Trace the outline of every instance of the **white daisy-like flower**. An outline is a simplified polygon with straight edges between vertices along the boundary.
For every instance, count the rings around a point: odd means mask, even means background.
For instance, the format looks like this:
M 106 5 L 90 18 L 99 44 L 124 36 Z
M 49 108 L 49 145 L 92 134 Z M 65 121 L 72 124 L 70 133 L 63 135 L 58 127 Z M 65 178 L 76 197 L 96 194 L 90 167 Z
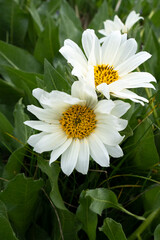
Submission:
M 104 23 L 104 29 L 99 30 L 99 31 L 102 35 L 107 36 L 112 32 L 116 31 L 120 31 L 122 33 L 128 33 L 129 31 L 135 23 L 141 19 L 145 19 L 143 17 L 142 18 L 138 12 L 138 14 L 134 11 L 132 11 L 128 16 L 125 22 L 125 24 L 122 22 L 120 18 L 116 15 L 115 16 L 113 21 L 109 20 L 106 20 Z
M 34 147 L 34 151 L 40 153 L 52 150 L 49 163 L 56 161 L 61 155 L 61 166 L 62 170 L 66 175 L 70 175 L 74 169 L 83 174 L 87 174 L 89 166 L 89 155 L 102 167 L 108 167 L 110 163 L 110 159 L 109 155 L 113 157 L 120 157 L 124 155 L 119 145 L 123 138 L 118 132 L 124 129 L 129 121 L 119 118 L 126 113 L 130 106 L 129 104 L 119 100 L 115 101 L 109 100 L 104 100 L 98 101 L 96 93 L 94 89 L 89 87 L 77 80 L 72 86 L 71 95 L 58 91 L 53 91 L 49 93 L 39 88 L 33 90 L 33 96 L 41 103 L 42 109 L 33 105 L 30 105 L 26 108 L 40 120 L 26 121 L 25 124 L 42 132 L 31 136 L 30 137 L 27 142 Z
M 60 50 L 61 53 L 73 67 L 72 74 L 78 77 L 79 81 L 85 81 L 93 87 L 100 92 L 108 99 L 110 98 L 110 95 L 120 98 L 125 99 L 129 99 L 135 102 L 140 102 L 143 106 L 144 102 L 149 102 L 146 98 L 140 96 L 133 92 L 127 89 L 146 87 L 145 88 L 155 88 L 150 82 L 156 82 L 155 78 L 149 73 L 145 72 L 131 72 L 134 70 L 140 65 L 152 56 L 147 51 L 142 51 L 136 54 L 137 48 L 137 42 L 132 38 L 127 40 L 126 34 L 122 35 L 117 31 L 110 34 L 101 45 L 99 40 L 95 34 L 94 30 L 88 29 L 83 32 L 82 39 L 82 43 L 85 55 L 76 43 L 69 39 L 65 40 L 64 45 Z

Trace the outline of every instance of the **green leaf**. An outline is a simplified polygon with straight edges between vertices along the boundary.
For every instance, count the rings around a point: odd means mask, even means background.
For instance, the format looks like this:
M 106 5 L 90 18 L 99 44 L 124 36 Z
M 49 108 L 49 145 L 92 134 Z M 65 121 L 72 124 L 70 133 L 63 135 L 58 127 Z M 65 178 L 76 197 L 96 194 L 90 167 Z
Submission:
M 35 25 L 35 29 L 36 29 L 38 36 L 44 29 L 44 28 L 41 21 L 39 14 L 35 6 L 33 1 L 30 1 L 30 6 L 28 7 L 27 8 L 32 18 Z
M 47 17 L 44 28 L 44 30 L 40 35 L 37 41 L 35 48 L 34 54 L 35 58 L 43 64 L 44 62 L 44 58 L 51 62 L 53 61 L 53 57 L 58 53 L 59 47 L 58 29 L 54 21 L 51 17 Z
M 14 179 L 9 182 L 8 183 L 5 189 L 0 194 L 0 199 L 5 203 L 7 210 L 9 218 L 12 221 L 13 225 L 19 234 L 23 236 L 25 232 L 29 226 L 32 221 L 34 214 L 36 210 L 36 206 L 38 199 L 38 195 L 43 183 L 42 179 L 36 180 L 31 179 L 33 178 L 27 178 L 22 174 L 18 174 Z
M 106 0 L 104 0 L 102 4 L 99 8 L 97 13 L 96 13 L 94 17 L 90 23 L 88 28 L 95 29 L 97 31 L 103 28 L 104 28 L 103 23 L 107 18 L 108 20 L 109 14 L 108 9 L 108 5 Z
M 159 158 L 155 144 L 153 131 L 152 128 L 152 122 L 148 119 L 144 120 L 146 121 L 141 122 L 134 132 L 133 136 L 128 140 L 127 145 L 129 146 L 127 149 L 128 153 L 129 152 L 134 164 L 137 167 L 141 169 L 149 169 L 155 164 L 159 162 Z
M 1 28 L 0 35 L 0 39 L 5 41 L 9 40 L 12 44 L 21 45 L 24 43 L 24 38 L 25 38 L 28 26 L 28 15 L 20 8 L 19 4 L 15 3 L 17 2 L 12 0 L 7 0 L 3 1 L 1 0 L 0 3 L 0 30 Z
M 56 90 L 63 91 L 67 92 L 69 87 L 70 87 L 68 83 L 63 77 L 64 76 L 61 76 L 55 68 L 45 59 L 44 66 L 44 82 L 45 86 L 43 87 L 45 87 L 47 91 Z
M 147 190 L 144 194 L 143 198 L 143 202 L 145 211 L 154 211 L 156 209 L 160 208 L 160 186 L 152 185 L 151 187 L 147 189 Z
M 158 225 L 157 226 L 154 232 L 154 240 L 159 240 L 160 238 L 160 224 Z
M 55 163 L 50 166 L 49 167 L 49 162 L 44 160 L 40 158 L 38 160 L 38 166 L 41 170 L 43 172 L 49 177 L 50 182 L 52 190 L 51 189 L 50 196 L 51 198 L 56 207 L 63 210 L 67 210 L 65 206 L 59 191 L 58 182 L 58 178 L 60 170 L 59 165 Z
M 82 30 L 81 26 L 80 21 L 76 16 L 75 13 L 72 8 L 71 8 L 67 2 L 68 1 L 63 1 L 61 5 L 60 12 L 60 17 L 59 34 L 60 43 L 61 47 L 64 43 L 64 40 L 68 38 L 74 41 L 78 44 L 82 43 L 81 42 L 81 38 Z
M 46 231 L 39 226 L 35 224 L 33 224 L 27 233 L 27 236 L 26 240 L 51 240 L 51 239 L 48 235 Z M 33 238 L 30 237 L 34 236 L 33 237 Z
M 23 92 L 22 91 L 11 84 L 5 81 L 0 79 L 0 103 L 13 105 L 23 96 Z
M 95 240 L 96 238 L 96 233 L 97 223 L 98 221 L 97 214 L 90 210 L 89 208 L 91 201 L 91 199 L 87 198 L 85 198 L 85 192 L 83 191 L 80 196 L 80 204 L 78 208 L 77 209 L 77 213 L 76 211 L 77 218 L 81 221 L 82 225 L 82 229 L 87 233 L 89 239 L 91 240 Z
M 57 210 L 56 210 L 58 215 L 61 226 L 61 227 L 63 234 L 65 240 L 77 240 L 77 232 L 79 229 L 79 223 L 77 220 L 76 216 L 68 210 L 65 206 L 59 191 L 58 184 L 58 178 L 60 170 L 58 163 L 54 163 L 50 166 L 49 167 L 49 162 L 39 158 L 38 163 L 39 168 L 40 166 L 41 171 L 45 173 L 49 178 L 51 187 L 50 197 Z M 59 228 L 59 223 L 57 220 L 57 216 L 55 215 L 53 230 L 53 240 L 57 240 L 61 239 L 61 234 Z
M 25 154 L 25 148 L 23 147 L 16 149 L 10 156 L 7 162 L 7 163 L 4 168 L 2 176 L 4 176 L 2 177 L 9 180 L 13 178 L 20 172 L 21 168 L 23 165 L 23 161 Z
M 2 67 L 5 66 L 10 66 L 18 70 L 19 69 L 30 72 L 40 72 L 42 71 L 42 67 L 40 63 L 37 62 L 37 61 L 31 54 L 24 50 L 9 44 L 2 41 L 0 41 L 0 71 L 4 71 Z
M 48 1 L 42 2 L 42 3 L 38 9 L 38 13 L 39 13 L 42 19 L 42 16 L 45 20 L 46 16 L 50 15 L 48 16 L 53 16 L 56 12 L 60 6 L 61 0 L 55 0 L 53 1 Z
M 124 208 L 123 207 L 120 203 L 119 205 L 116 195 L 112 191 L 104 188 L 97 188 L 93 190 L 87 190 L 85 196 L 85 197 L 89 197 L 91 199 L 90 210 L 91 210 L 96 213 L 100 215 L 101 215 L 103 210 L 107 208 L 114 208 L 122 211 L 128 214 L 129 215 L 134 217 L 140 220 L 144 220 L 146 218 L 139 216 L 135 215 Z
M 25 107 L 22 103 L 22 99 L 20 99 L 16 105 L 15 108 L 13 115 L 14 113 L 14 119 L 15 123 L 14 134 L 16 138 L 20 141 L 20 146 L 24 145 L 26 144 L 28 139 L 30 135 L 31 129 L 27 127 L 24 123 L 26 120 L 29 120 L 28 115 L 24 113 L 24 109 Z
M 16 236 L 12 228 L 8 218 L 7 211 L 5 204 L 1 201 L 0 202 L 0 236 L 3 237 L 4 240 L 19 240 L 16 237 Z
M 12 152 L 13 146 L 12 138 L 11 137 L 13 134 L 13 127 L 6 117 L 1 112 L 0 114 L 0 135 L 1 143 L 5 146 L 6 146 L 7 149 Z
M 37 77 L 42 78 L 42 75 L 35 73 L 30 73 L 15 69 L 11 67 L 5 67 L 5 70 L 8 75 L 10 78 L 12 82 L 17 88 L 21 89 L 25 92 L 24 101 L 27 101 L 27 103 L 31 103 L 32 104 L 36 103 L 36 101 L 34 97 L 32 95 L 32 90 L 37 87 L 37 81 L 36 79 Z
M 122 227 L 120 223 L 118 223 L 112 219 L 110 218 L 106 218 L 103 223 L 103 225 L 100 229 L 100 231 L 104 232 L 106 236 L 107 236 L 109 240 L 127 240 L 127 239 L 123 231 Z

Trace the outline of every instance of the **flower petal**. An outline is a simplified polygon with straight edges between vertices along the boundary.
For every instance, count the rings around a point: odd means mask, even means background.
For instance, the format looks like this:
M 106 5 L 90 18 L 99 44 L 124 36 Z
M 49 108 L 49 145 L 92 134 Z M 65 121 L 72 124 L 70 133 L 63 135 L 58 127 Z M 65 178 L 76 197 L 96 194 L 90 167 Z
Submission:
M 70 145 L 67 149 L 62 155 L 61 160 L 61 167 L 63 172 L 68 176 L 72 173 L 77 163 L 77 161 L 79 153 L 80 145 L 80 141 L 78 139 L 74 139 Z
M 118 132 L 114 126 L 112 128 L 110 124 L 109 125 L 105 124 L 97 124 L 97 127 L 95 131 L 96 135 L 100 138 L 103 143 L 108 145 L 113 146 L 117 145 L 122 141 L 124 137 L 121 136 Z
M 47 152 L 45 151 L 50 151 L 58 147 L 64 143 L 66 141 L 67 137 L 65 133 L 61 130 L 60 130 L 55 133 L 48 134 L 45 133 L 39 138 L 38 134 L 34 135 L 33 135 L 28 139 L 28 143 L 33 146 L 33 142 L 34 144 L 34 151 L 39 152 L 37 153 Z M 37 139 L 38 137 L 38 141 L 36 141 Z
M 129 39 L 123 42 L 119 48 L 119 50 L 117 54 L 113 64 L 115 68 L 122 63 L 127 59 L 136 53 L 137 49 L 137 41 L 136 43 L 135 39 L 131 39 L 133 38 Z
M 147 52 L 143 51 L 145 52 L 140 52 L 132 56 L 116 67 L 115 70 L 117 70 L 120 77 L 132 71 L 138 67 L 140 65 L 151 57 L 151 55 Z
M 133 92 L 126 89 L 123 90 L 118 92 L 111 93 L 113 94 L 111 95 L 124 99 L 129 99 L 133 101 L 134 102 L 141 103 L 139 104 L 144 105 L 143 101 L 146 102 L 147 102 L 149 101 L 145 98 L 140 96 Z
M 75 97 L 80 98 L 78 99 L 85 100 L 87 105 L 87 106 L 92 108 L 96 105 L 98 100 L 97 99 L 97 95 L 94 88 L 91 86 L 88 85 L 90 84 L 85 84 L 85 83 L 80 81 L 76 81 L 72 84 L 71 93 L 73 97 Z
M 57 148 L 52 151 L 49 163 L 50 164 L 58 159 L 61 154 L 63 154 L 70 145 L 72 142 L 72 138 L 67 138 L 67 139 L 61 146 Z
M 113 146 L 105 145 L 110 156 L 115 157 L 113 158 L 118 158 L 123 156 L 123 152 L 119 145 Z
M 136 14 L 135 10 L 134 12 L 133 10 L 128 16 L 125 23 L 126 28 L 129 29 L 139 20 L 141 19 L 145 19 L 143 17 L 139 17 L 140 14 Z
M 103 52 L 102 59 L 102 63 L 105 64 L 109 64 L 111 66 L 113 63 L 119 49 L 121 42 L 121 37 L 122 39 L 120 32 L 116 32 L 118 31 L 111 33 L 108 37 L 104 42 L 102 46 L 102 54 Z
M 110 113 L 114 107 L 115 105 L 113 101 L 111 100 L 103 100 L 99 101 L 94 109 L 94 112 L 97 113 L 101 113 L 110 114 Z
M 55 120 L 57 120 L 58 119 L 56 115 L 53 111 L 52 109 L 44 109 L 37 107 L 33 105 L 28 105 L 27 108 L 27 110 L 31 112 L 33 114 L 39 119 L 46 122 L 51 123 Z
M 115 116 L 120 117 L 122 116 L 127 112 L 131 105 L 128 103 L 124 102 L 120 100 L 115 100 L 114 102 L 115 106 L 112 110 L 111 114 Z
M 88 137 L 88 140 L 90 149 L 90 153 L 92 157 L 100 166 L 104 167 L 108 167 L 109 165 L 109 156 L 107 151 L 104 145 L 97 135 L 93 133 Z
M 49 124 L 45 122 L 41 121 L 26 121 L 23 123 L 30 127 L 37 130 L 43 131 L 48 133 L 57 131 L 57 128 L 59 128 L 58 123 L 59 125 L 59 121 L 57 120 L 53 121 L 55 122 L 51 122 L 55 124 Z
M 87 141 L 85 137 L 84 139 L 81 139 L 80 142 L 80 148 L 77 162 L 76 167 L 75 167 L 77 171 L 83 174 L 87 174 L 89 166 L 89 146 Z
M 102 83 L 97 86 L 97 90 L 101 93 L 108 99 L 110 99 L 109 87 L 110 86 L 105 83 Z

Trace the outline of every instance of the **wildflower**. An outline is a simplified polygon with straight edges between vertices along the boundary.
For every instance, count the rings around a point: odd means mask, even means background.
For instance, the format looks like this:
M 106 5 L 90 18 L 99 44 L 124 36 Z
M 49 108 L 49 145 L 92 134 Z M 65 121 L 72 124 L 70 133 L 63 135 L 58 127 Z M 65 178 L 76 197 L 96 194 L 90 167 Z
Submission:
M 109 100 L 104 100 L 98 101 L 96 92 L 93 88 L 89 88 L 86 84 L 77 81 L 72 84 L 71 95 L 58 91 L 53 91 L 49 93 L 39 88 L 33 90 L 33 95 L 41 104 L 42 108 L 31 105 L 28 106 L 28 110 L 40 120 L 29 121 L 25 121 L 25 124 L 37 130 L 41 131 L 40 133 L 30 136 L 28 143 L 34 147 L 34 151 L 40 153 L 48 151 L 52 151 L 50 157 L 50 164 L 55 161 L 61 156 L 61 166 L 62 170 L 66 175 L 70 175 L 74 169 L 83 174 L 87 174 L 89 166 L 89 155 L 102 167 L 109 167 L 110 159 L 109 155 L 115 157 L 119 157 L 123 155 L 122 150 L 119 145 L 124 138 L 118 133 L 126 127 L 128 121 L 120 118 L 130 107 L 129 104 L 119 100 L 115 101 Z
M 82 51 L 77 44 L 70 40 L 69 39 L 65 40 L 64 45 L 60 50 L 61 53 L 73 67 L 72 74 L 78 77 L 79 81 L 84 81 L 93 87 L 104 95 L 108 100 L 110 97 L 110 95 L 120 98 L 125 99 L 129 99 L 135 102 L 138 102 L 144 105 L 143 101 L 148 102 L 146 98 L 140 96 L 133 92 L 127 89 L 146 87 L 145 88 L 155 88 L 150 82 L 156 82 L 155 78 L 149 73 L 145 72 L 131 72 L 144 62 L 152 56 L 147 51 L 142 51 L 136 54 L 137 48 L 137 42 L 133 38 L 126 40 L 126 34 L 123 36 L 117 31 L 110 34 L 101 45 L 99 40 L 95 34 L 93 30 L 89 29 L 83 32 L 82 39 L 82 43 L 85 54 Z
M 143 19 L 144 18 L 139 16 L 140 14 L 138 13 L 137 15 L 135 11 L 132 11 L 128 16 L 125 22 L 125 24 L 121 21 L 119 17 L 116 14 L 113 21 L 109 20 L 106 20 L 104 23 L 104 29 L 99 30 L 100 33 L 105 36 L 108 36 L 111 32 L 116 31 L 120 31 L 122 33 L 128 33 L 129 31 L 135 23 L 141 19 Z

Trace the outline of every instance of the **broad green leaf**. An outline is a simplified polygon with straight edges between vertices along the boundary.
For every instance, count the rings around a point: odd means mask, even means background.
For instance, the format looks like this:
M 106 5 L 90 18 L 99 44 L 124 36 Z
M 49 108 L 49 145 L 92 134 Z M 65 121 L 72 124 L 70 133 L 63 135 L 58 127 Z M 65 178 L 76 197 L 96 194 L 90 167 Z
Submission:
M 91 199 L 87 198 L 85 198 L 85 194 L 84 191 L 83 191 L 80 196 L 80 204 L 78 208 L 77 209 L 77 213 L 76 211 L 77 218 L 81 221 L 82 225 L 82 229 L 87 233 L 89 240 L 95 240 L 96 238 L 96 230 L 98 221 L 97 214 L 90 210 L 89 208 L 91 201 Z
M 155 164 L 159 162 L 159 158 L 155 144 L 153 131 L 152 128 L 152 122 L 148 119 L 144 120 L 146 121 L 141 122 L 134 132 L 132 138 L 129 139 L 127 143 L 128 146 L 127 151 L 130 152 L 130 155 L 133 161 L 134 165 L 141 169 L 148 169 L 152 167 Z
M 18 240 L 18 239 L 15 234 L 12 228 L 8 218 L 7 211 L 5 204 L 1 201 L 0 202 L 0 235 L 2 239 L 7 240 Z
M 29 72 L 40 72 L 42 71 L 42 67 L 41 65 L 31 54 L 24 50 L 10 44 L 0 41 L 0 71 L 5 71 L 1 68 L 4 66 L 10 66 L 18 70 L 19 69 Z
M 38 160 L 38 165 L 42 172 L 44 172 L 49 178 L 52 190 L 51 189 L 50 196 L 51 198 L 56 207 L 62 210 L 67 210 L 65 206 L 59 191 L 58 182 L 58 178 L 60 170 L 59 165 L 55 163 L 50 166 L 49 167 L 49 162 L 44 160 L 40 158 Z
M 160 208 L 160 186 L 155 186 L 157 185 L 153 186 L 152 186 L 149 188 L 147 190 L 144 194 L 143 197 L 143 202 L 145 211 L 154 211 L 156 209 Z
M 108 9 L 108 5 L 106 0 L 104 0 L 102 4 L 99 8 L 97 13 L 96 13 L 94 17 L 90 23 L 88 28 L 89 28 L 93 29 L 97 31 L 103 28 L 104 28 L 103 23 L 107 18 L 108 20 L 109 14 Z
M 53 19 L 51 17 L 47 17 L 44 28 L 44 30 L 40 35 L 37 41 L 35 48 L 34 54 L 35 58 L 43 64 L 44 62 L 44 58 L 51 62 L 53 61 L 53 58 L 57 53 L 59 49 L 59 43 L 58 32 L 58 28 L 55 23 Z
M 44 20 L 48 15 L 53 16 L 56 12 L 60 6 L 61 0 L 56 0 L 52 1 L 48 1 L 42 2 L 43 3 L 39 6 L 38 11 L 39 15 L 40 13 L 41 19 L 43 16 Z
M 160 23 L 159 19 L 160 13 L 160 9 L 156 9 L 158 10 L 154 11 L 153 16 L 152 14 L 151 20 L 156 27 L 160 27 Z
M 20 171 L 23 165 L 23 161 L 25 154 L 25 148 L 23 147 L 16 149 L 10 156 L 5 166 L 4 165 L 3 175 L 2 173 L 3 178 L 10 180 L 11 179 L 15 177 Z
M 28 139 L 30 135 L 31 129 L 27 127 L 24 123 L 26 120 L 29 120 L 28 115 L 24 113 L 24 109 L 25 107 L 22 103 L 22 99 L 20 99 L 16 105 L 15 108 L 13 115 L 14 113 L 14 120 L 15 124 L 13 125 L 15 125 L 14 132 L 15 137 L 20 141 L 20 146 L 24 145 L 26 144 Z
M 18 174 L 13 180 L 9 181 L 4 190 L 0 194 L 0 200 L 1 200 L 5 203 L 7 210 L 9 218 L 12 221 L 13 225 L 19 234 L 23 236 L 33 219 L 35 211 L 36 211 L 36 206 L 38 199 L 39 192 L 43 184 L 43 183 L 42 179 L 36 180 L 31 179 L 33 178 L 27 178 L 22 174 Z
M 32 18 L 35 25 L 35 29 L 36 29 L 38 36 L 44 29 L 44 28 L 41 21 L 39 14 L 35 6 L 33 1 L 30 1 L 30 4 L 27 8 Z
M 59 191 L 58 184 L 58 178 L 60 170 L 59 166 L 57 163 L 53 163 L 50 167 L 48 162 L 42 159 L 38 159 L 38 166 L 40 167 L 41 171 L 45 173 L 49 178 L 51 186 L 50 198 L 57 209 L 56 211 L 57 211 L 63 234 L 65 240 L 77 240 L 77 233 L 79 229 L 79 223 L 77 220 L 76 216 L 68 210 L 65 206 Z M 61 239 L 61 235 L 58 222 L 57 221 L 57 217 L 55 214 L 53 229 L 53 240 L 57 240 Z
M 13 127 L 6 117 L 1 112 L 0 115 L 0 136 L 1 142 L 8 150 L 12 152 L 13 148 L 13 144 L 14 142 L 12 141 L 12 137 L 10 136 L 13 136 Z
M 100 229 L 100 231 L 104 232 L 106 236 L 107 236 L 109 240 L 127 240 L 127 239 L 123 231 L 122 227 L 120 223 L 118 223 L 112 219 L 110 218 L 106 218 L 103 223 L 103 225 Z
M 59 38 L 61 47 L 64 43 L 64 40 L 69 38 L 70 39 L 74 41 L 78 44 L 82 43 L 81 42 L 81 38 L 82 30 L 79 19 L 76 17 L 75 13 L 72 8 L 71 8 L 67 2 L 68 1 L 63 1 L 61 5 L 60 12 L 60 17 L 59 34 Z
M 132 213 L 127 210 L 120 204 L 118 202 L 116 195 L 110 190 L 103 188 L 97 188 L 93 190 L 87 190 L 85 196 L 85 197 L 89 197 L 91 199 L 90 210 L 91 210 L 96 213 L 100 215 L 101 215 L 103 210 L 107 208 L 114 208 L 122 211 L 129 215 L 134 217 L 140 220 L 144 220 L 146 218 L 139 216 L 138 216 Z
M 63 91 L 67 92 L 69 87 L 70 87 L 68 83 L 58 72 L 47 60 L 45 60 L 44 65 L 44 86 L 48 91 L 55 90 Z
M 13 0 L 0 0 L 0 30 L 1 28 L 0 35 L 0 39 L 5 41 L 9 40 L 10 43 L 17 45 L 23 45 L 27 30 L 28 26 L 28 16 L 25 11 L 20 8 L 19 4 L 15 3 L 17 2 Z
M 0 80 L 0 103 L 13 105 L 24 95 L 22 91 L 11 84 L 1 79 Z
M 5 70 L 12 82 L 17 88 L 22 89 L 25 93 L 24 100 L 26 101 L 27 98 L 27 102 L 32 104 L 36 103 L 36 101 L 34 97 L 32 95 L 32 90 L 37 87 L 37 81 L 36 79 L 37 77 L 42 78 L 42 75 L 35 73 L 30 73 L 23 71 L 15 69 L 11 67 L 5 67 Z
M 157 226 L 154 232 L 154 240 L 159 240 L 160 238 L 160 224 L 158 225 Z

